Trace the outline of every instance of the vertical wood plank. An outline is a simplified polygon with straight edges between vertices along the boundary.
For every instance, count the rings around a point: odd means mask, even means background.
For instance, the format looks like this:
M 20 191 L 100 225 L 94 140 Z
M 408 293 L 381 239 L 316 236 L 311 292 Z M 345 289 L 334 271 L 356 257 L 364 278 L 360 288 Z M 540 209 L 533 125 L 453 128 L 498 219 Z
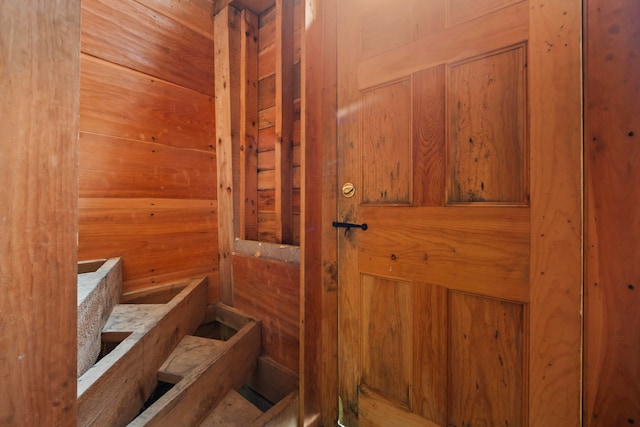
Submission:
M 11 0 L 0 3 L 0 65 L 2 102 L 0 106 L 0 220 L 2 227 L 0 242 L 0 363 L 2 370 L 0 385 L 0 425 L 76 425 L 76 342 L 77 246 L 78 148 L 80 0 L 53 1 L 43 0 L 27 1 Z
M 530 367 L 529 424 L 575 426 L 581 425 L 581 290 L 582 286 L 581 233 L 581 169 L 582 131 L 581 44 L 582 2 L 578 0 L 529 0 L 531 29 L 528 51 L 530 127 L 531 191 L 531 226 Z
M 276 112 L 275 123 L 276 145 L 276 175 L 275 179 L 276 199 L 275 211 L 276 221 L 276 239 L 282 243 L 291 243 L 293 239 L 293 226 L 292 199 L 293 177 L 292 165 L 293 103 L 293 4 L 293 0 L 276 0 Z
M 239 222 L 234 221 L 236 202 L 235 194 L 239 194 L 235 180 L 239 180 L 239 173 L 234 178 L 234 165 L 238 165 L 237 152 L 239 145 L 240 113 L 240 14 L 235 8 L 228 6 L 220 11 L 214 18 L 215 70 L 215 100 L 217 149 L 218 215 L 218 224 L 220 295 L 221 301 L 229 305 L 233 305 L 233 272 L 231 256 Z
M 445 165 L 446 161 L 445 142 L 445 66 L 441 65 L 416 73 L 412 76 L 413 92 L 412 122 L 413 132 L 413 206 L 445 206 Z
M 258 134 L 258 23 L 258 17 L 246 8 L 242 11 L 241 28 L 241 34 L 240 101 L 241 105 L 240 130 L 240 189 L 239 219 L 240 225 L 239 235 L 240 239 L 257 240 L 258 235 L 257 222 L 258 201 L 257 176 L 258 160 L 257 156 Z
M 327 426 L 336 424 L 337 416 L 337 336 L 338 332 L 337 299 L 337 259 L 336 234 L 331 224 L 336 214 L 336 123 L 335 119 L 336 103 L 336 48 L 336 0 L 304 0 L 302 21 L 301 86 L 301 162 L 302 168 L 301 209 L 301 336 L 300 403 L 301 423 L 306 426 L 314 423 Z
M 640 3 L 633 0 L 590 0 L 586 2 L 585 101 L 585 218 L 586 224 L 585 247 L 585 365 L 584 386 L 585 426 L 620 426 L 640 423 L 640 364 L 637 359 L 640 349 L 640 266 L 637 260 L 640 225 L 640 81 Z

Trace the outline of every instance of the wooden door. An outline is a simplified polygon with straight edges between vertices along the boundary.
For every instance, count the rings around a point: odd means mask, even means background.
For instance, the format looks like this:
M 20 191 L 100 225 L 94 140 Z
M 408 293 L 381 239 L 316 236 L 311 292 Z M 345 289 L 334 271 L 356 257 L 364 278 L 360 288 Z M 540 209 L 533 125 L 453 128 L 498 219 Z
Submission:
M 580 416 L 580 231 L 580 108 L 580 2 L 575 0 L 547 1 L 493 0 L 341 0 L 338 7 L 338 183 L 353 183 L 356 192 L 339 198 L 338 220 L 369 225 L 367 230 L 338 230 L 339 266 L 339 387 L 340 423 L 349 426 L 468 426 L 579 425 Z

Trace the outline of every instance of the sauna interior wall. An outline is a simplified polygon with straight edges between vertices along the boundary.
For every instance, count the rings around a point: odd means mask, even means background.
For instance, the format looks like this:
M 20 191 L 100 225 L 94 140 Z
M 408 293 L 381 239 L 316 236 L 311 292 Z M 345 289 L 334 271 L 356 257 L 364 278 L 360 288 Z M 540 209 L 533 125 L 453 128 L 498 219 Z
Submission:
M 122 256 L 125 292 L 198 276 L 209 276 L 209 302 L 218 301 L 218 260 L 214 124 L 213 0 L 174 1 L 152 0 L 82 0 L 79 168 L 79 260 Z
M 263 258 L 259 252 L 248 254 L 234 253 L 233 258 L 234 305 L 241 310 L 262 320 L 262 345 L 264 354 L 294 373 L 299 372 L 300 272 L 299 264 Z M 276 109 L 276 79 L 280 77 L 276 73 L 276 15 L 278 11 L 275 4 L 258 15 L 258 125 L 259 129 L 257 155 L 258 205 L 257 236 L 246 235 L 248 240 L 257 240 L 261 242 L 279 243 L 276 236 L 275 187 L 276 162 L 275 157 L 275 117 L 282 112 Z M 300 67 L 302 2 L 298 0 L 285 0 L 294 3 L 293 46 L 293 79 L 283 83 L 292 85 L 294 112 L 293 125 L 293 163 L 289 165 L 293 183 L 293 244 L 300 244 L 300 169 L 301 165 L 300 112 Z

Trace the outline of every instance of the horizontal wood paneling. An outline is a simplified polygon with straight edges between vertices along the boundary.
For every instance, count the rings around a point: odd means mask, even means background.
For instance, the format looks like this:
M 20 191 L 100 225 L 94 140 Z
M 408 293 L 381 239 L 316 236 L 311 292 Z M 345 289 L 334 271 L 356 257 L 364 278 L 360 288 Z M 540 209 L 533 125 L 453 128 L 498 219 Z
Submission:
M 188 199 L 207 199 L 212 200 L 216 198 L 216 189 L 211 177 L 215 175 L 216 160 L 214 152 L 179 148 L 163 145 L 82 132 L 80 136 L 80 197 L 142 197 Z
M 81 58 L 80 125 L 81 131 L 158 143 L 178 147 L 214 150 L 214 105 L 211 97 L 154 78 L 83 54 Z
M 79 204 L 79 259 L 91 259 L 118 256 L 122 257 L 123 267 L 124 289 L 128 291 L 186 277 L 206 275 L 215 280 L 217 269 L 217 213 L 214 200 L 134 199 L 110 198 L 81 198 Z M 209 297 L 212 302 L 217 301 L 217 279 L 209 284 Z
M 212 0 L 191 0 L 187 1 L 179 0 L 137 0 L 137 2 L 170 18 L 212 40 L 213 40 L 213 13 L 214 9 Z
M 80 259 L 122 256 L 124 290 L 129 291 L 200 276 L 209 277 L 209 302 L 219 301 L 217 224 L 218 220 L 213 82 L 212 0 L 196 0 L 185 2 L 174 0 L 88 0 L 83 3 L 80 105 L 80 170 L 79 255 Z
M 209 95 L 213 95 L 213 41 L 185 26 L 137 2 L 129 0 L 83 0 L 82 5 L 82 49 L 85 53 L 105 60 Z
M 299 265 L 292 264 L 255 257 L 233 254 L 234 285 L 234 297 L 235 307 L 262 321 L 262 342 L 263 352 L 277 362 L 298 373 L 299 314 Z
M 370 228 L 358 236 L 360 244 L 359 263 L 362 269 L 384 277 L 421 281 L 453 289 L 466 290 L 516 301 L 528 302 L 529 264 L 529 211 L 525 208 L 480 207 L 468 208 L 377 208 L 360 208 L 359 221 L 367 223 Z M 383 221 L 385 226 L 378 227 Z

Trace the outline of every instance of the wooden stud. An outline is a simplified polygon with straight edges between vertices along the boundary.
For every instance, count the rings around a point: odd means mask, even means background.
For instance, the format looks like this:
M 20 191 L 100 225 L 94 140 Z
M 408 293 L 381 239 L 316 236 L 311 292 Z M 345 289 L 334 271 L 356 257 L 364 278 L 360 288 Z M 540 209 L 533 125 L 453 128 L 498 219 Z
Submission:
M 276 144 L 275 148 L 276 156 L 276 170 L 275 179 L 276 201 L 275 207 L 276 225 L 276 239 L 282 243 L 292 243 L 293 237 L 292 195 L 293 181 L 292 161 L 293 110 L 293 88 L 292 84 L 293 68 L 293 0 L 276 0 L 276 91 L 275 122 Z
M 220 290 L 220 301 L 233 306 L 233 280 L 231 255 L 235 237 L 239 229 L 239 224 L 234 221 L 238 197 L 239 193 L 235 181 L 239 181 L 239 173 L 234 178 L 234 165 L 238 164 L 238 156 L 233 154 L 239 153 L 240 103 L 240 27 L 240 14 L 235 8 L 228 6 L 216 15 L 214 21 L 215 64 L 215 99 L 217 150 L 218 208 L 218 227 Z
M 336 88 L 337 70 L 337 38 L 336 30 L 337 0 L 305 0 L 303 10 L 302 25 L 301 81 L 301 160 L 302 168 L 301 191 L 301 308 L 300 363 L 300 417 L 302 425 L 335 425 L 337 419 L 338 355 L 337 252 L 336 233 L 331 224 L 336 217 L 337 170 L 336 120 L 337 96 Z
M 552 425 L 575 426 L 581 425 L 581 283 L 582 269 L 581 246 L 581 149 L 582 145 L 581 128 L 582 105 L 581 96 L 581 44 L 582 2 L 578 0 L 561 0 L 551 3 L 545 0 L 530 0 L 529 5 L 531 24 L 529 44 L 529 85 L 537 90 L 529 91 L 530 106 L 531 213 L 530 320 L 530 384 L 539 386 L 530 388 L 528 399 L 529 425 Z
M 228 6 L 232 6 L 238 9 L 243 9 L 247 8 L 256 14 L 260 14 L 273 5 L 273 0 L 213 0 L 214 10 L 213 9 L 214 15 L 218 14 L 221 10 Z
M 585 297 L 584 402 L 584 425 L 590 427 L 609 425 L 621 426 L 640 423 L 640 365 L 637 356 L 640 352 L 640 266 L 638 259 L 638 243 L 640 239 L 640 185 L 640 121 L 640 6 L 640 2 L 633 0 L 586 0 L 585 75 L 585 270 L 584 293 Z
M 0 219 L 2 231 L 0 241 L 0 318 L 2 337 L 0 344 L 0 364 L 2 368 L 0 387 L 0 425 L 76 425 L 76 369 L 77 219 L 78 175 L 77 171 L 79 91 L 80 0 L 34 1 L 9 0 L 2 2 L 0 17 L 1 85 L 0 120 Z
M 240 101 L 241 105 L 240 130 L 240 173 L 239 234 L 239 239 L 257 240 L 258 233 L 257 226 L 257 206 L 258 202 L 257 177 L 258 115 L 258 17 L 246 8 L 242 11 L 241 26 L 241 34 Z

